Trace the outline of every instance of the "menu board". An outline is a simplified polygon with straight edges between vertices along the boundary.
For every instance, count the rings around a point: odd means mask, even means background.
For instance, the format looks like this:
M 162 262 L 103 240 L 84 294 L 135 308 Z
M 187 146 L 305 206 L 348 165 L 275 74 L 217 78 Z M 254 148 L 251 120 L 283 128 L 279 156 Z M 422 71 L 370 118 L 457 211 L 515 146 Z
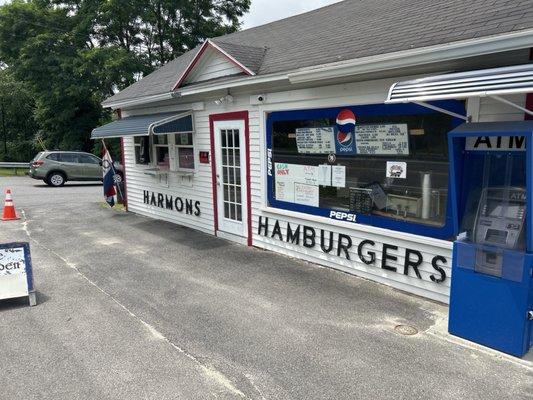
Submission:
M 408 129 L 407 124 L 371 124 L 367 125 L 356 125 L 356 146 L 357 154 L 388 155 L 409 155 Z
M 373 202 L 371 197 L 372 189 L 358 188 L 354 188 L 352 186 L 349 190 L 349 197 L 350 211 L 358 214 L 362 214 L 367 215 L 371 214 Z
M 324 154 L 335 153 L 335 142 L 334 127 L 320 127 L 318 128 L 296 128 L 296 139 L 298 152 L 302 154 Z

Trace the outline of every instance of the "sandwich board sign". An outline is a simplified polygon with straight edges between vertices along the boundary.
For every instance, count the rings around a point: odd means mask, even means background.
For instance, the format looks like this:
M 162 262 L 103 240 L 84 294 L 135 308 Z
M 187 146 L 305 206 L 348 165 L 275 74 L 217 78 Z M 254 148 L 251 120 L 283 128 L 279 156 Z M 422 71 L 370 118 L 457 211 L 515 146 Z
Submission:
M 30 306 L 36 305 L 36 297 L 33 282 L 33 276 L 30 252 L 29 243 L 25 242 L 14 243 L 0 244 L 0 300 L 21 297 L 29 297 L 29 302 Z

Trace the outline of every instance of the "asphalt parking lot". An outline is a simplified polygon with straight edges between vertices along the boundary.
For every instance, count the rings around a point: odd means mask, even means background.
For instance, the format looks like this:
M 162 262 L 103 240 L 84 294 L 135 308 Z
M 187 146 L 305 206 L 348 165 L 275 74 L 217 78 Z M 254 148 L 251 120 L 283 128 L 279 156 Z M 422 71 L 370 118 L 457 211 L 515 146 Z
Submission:
M 447 307 L 348 275 L 260 250 L 240 246 L 189 229 L 103 207 L 100 185 L 68 184 L 62 188 L 50 188 L 26 177 L 0 178 L 0 189 L 12 188 L 16 207 L 23 217 L 20 221 L 0 222 L 0 242 L 30 241 L 39 305 L 29 308 L 23 300 L 0 301 L 0 399 L 408 399 L 533 399 L 533 356 L 520 360 L 455 339 L 445 333 Z M 394 328 L 400 325 L 414 327 L 419 333 L 404 336 Z

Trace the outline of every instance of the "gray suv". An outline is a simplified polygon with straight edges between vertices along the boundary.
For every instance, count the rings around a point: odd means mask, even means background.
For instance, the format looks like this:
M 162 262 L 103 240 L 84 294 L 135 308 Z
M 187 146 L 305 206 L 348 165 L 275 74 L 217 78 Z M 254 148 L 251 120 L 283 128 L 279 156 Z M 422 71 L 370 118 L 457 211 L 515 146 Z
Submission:
M 37 154 L 35 158 L 30 163 L 29 177 L 36 179 L 42 180 L 49 185 L 57 187 L 64 185 L 66 181 L 103 181 L 102 172 L 101 159 L 89 153 L 69 151 L 44 151 Z M 115 181 L 122 181 L 122 167 L 115 165 L 116 172 Z

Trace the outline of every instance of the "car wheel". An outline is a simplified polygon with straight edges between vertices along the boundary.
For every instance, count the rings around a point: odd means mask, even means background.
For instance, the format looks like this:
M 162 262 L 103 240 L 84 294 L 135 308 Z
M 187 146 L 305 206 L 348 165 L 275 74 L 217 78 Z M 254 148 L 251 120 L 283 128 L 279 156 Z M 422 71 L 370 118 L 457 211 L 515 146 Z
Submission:
M 47 184 L 54 187 L 59 187 L 64 185 L 66 181 L 65 175 L 63 173 L 59 172 L 54 172 L 50 174 L 49 174 L 47 178 Z
M 113 178 L 115 183 L 115 184 L 119 184 L 123 182 L 123 177 L 121 173 L 116 173 Z

